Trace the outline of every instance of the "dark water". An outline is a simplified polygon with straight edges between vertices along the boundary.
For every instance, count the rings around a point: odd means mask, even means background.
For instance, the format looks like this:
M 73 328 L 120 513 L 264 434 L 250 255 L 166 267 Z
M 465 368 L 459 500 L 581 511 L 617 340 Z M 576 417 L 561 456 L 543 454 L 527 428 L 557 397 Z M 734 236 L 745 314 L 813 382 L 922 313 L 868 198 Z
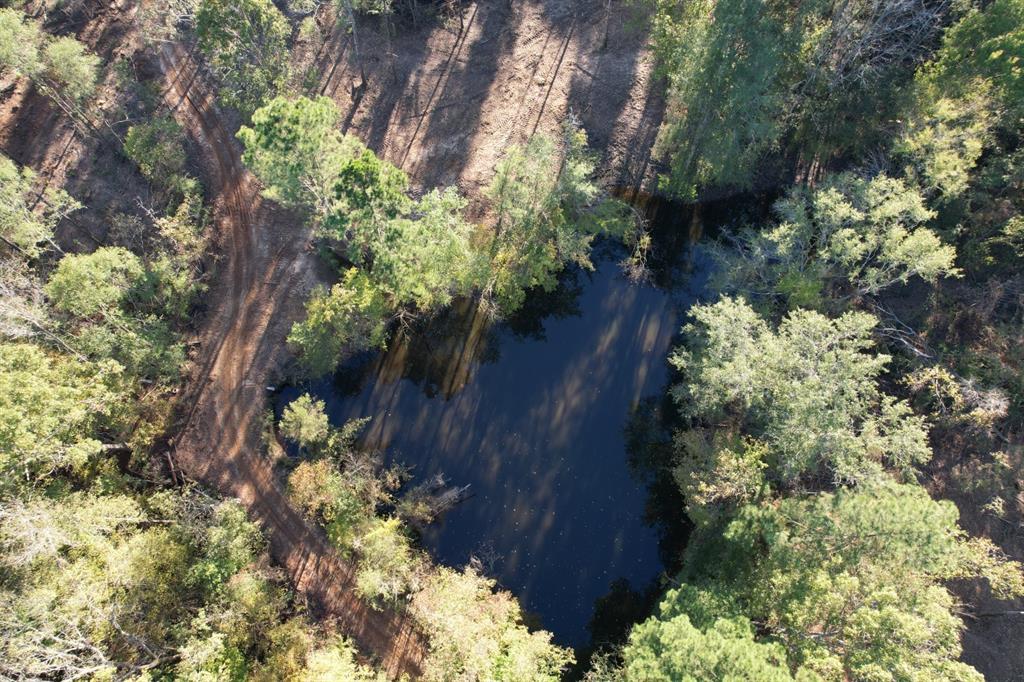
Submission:
M 469 485 L 473 495 L 424 532 L 423 543 L 441 563 L 460 567 L 475 556 L 561 644 L 585 646 L 596 600 L 623 585 L 646 586 L 663 570 L 657 526 L 649 521 L 650 481 L 630 467 L 624 428 L 635 408 L 664 396 L 668 374 L 667 356 L 686 309 L 706 287 L 708 261 L 689 247 L 693 219 L 677 217 L 672 239 L 661 239 L 655 253 L 655 284 L 630 283 L 617 263 L 623 254 L 608 246 L 597 250 L 595 272 L 568 271 L 556 291 L 531 296 L 522 314 L 506 323 L 492 325 L 468 303 L 393 339 L 387 353 L 365 356 L 342 367 L 333 379 L 282 391 L 278 409 L 306 389 L 325 401 L 333 424 L 365 416 L 371 417 L 361 445 L 387 452 L 387 460 L 412 466 L 415 483 L 442 471 L 452 485 Z M 683 517 L 681 506 L 669 512 Z

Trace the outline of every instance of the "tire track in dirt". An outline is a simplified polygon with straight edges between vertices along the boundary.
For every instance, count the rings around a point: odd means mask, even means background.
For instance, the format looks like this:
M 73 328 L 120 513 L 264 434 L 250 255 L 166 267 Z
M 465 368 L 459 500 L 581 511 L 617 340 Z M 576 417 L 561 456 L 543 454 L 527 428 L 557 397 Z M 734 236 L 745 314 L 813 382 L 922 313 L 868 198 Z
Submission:
M 488 213 L 482 196 L 509 144 L 524 142 L 535 131 L 558 137 L 570 108 L 579 118 L 596 149 L 602 152 L 601 177 L 609 183 L 653 187 L 657 172 L 650 155 L 663 111 L 660 81 L 654 76 L 645 11 L 629 3 L 609 3 L 604 0 L 474 0 L 461 5 L 462 16 L 404 27 L 388 39 L 369 21 L 361 22 L 362 64 L 353 58 L 343 36 L 333 34 L 322 44 L 320 63 L 332 74 L 322 89 L 347 114 L 347 130 L 408 174 L 414 187 L 426 189 L 454 184 L 470 198 L 475 218 Z M 367 87 L 356 95 L 337 84 L 358 82 L 365 70 Z
M 390 675 L 418 675 L 427 644 L 423 636 L 408 616 L 390 611 L 375 611 L 354 594 L 355 568 L 336 553 L 319 530 L 310 526 L 288 501 L 270 463 L 262 453 L 260 433 L 265 402 L 263 387 L 278 360 L 293 313 L 310 287 L 314 265 L 307 252 L 308 230 L 296 218 L 262 202 L 255 179 L 242 166 L 237 145 L 222 123 L 211 93 L 203 87 L 198 65 L 178 46 L 165 46 L 158 57 L 167 81 L 165 96 L 173 112 L 199 145 L 217 202 L 216 219 L 226 256 L 211 289 L 209 309 L 191 382 L 182 399 L 189 408 L 175 446 L 176 463 L 185 473 L 218 489 L 222 494 L 238 498 L 268 534 L 271 554 L 289 574 L 297 591 L 306 597 L 315 612 L 336 622 L 342 632 L 351 637 L 362 653 L 373 658 Z
M 396 164 L 400 168 L 404 167 L 414 143 L 427 117 L 436 111 L 433 107 L 438 93 L 450 79 L 453 64 L 457 62 L 475 22 L 479 6 L 474 4 L 471 9 L 469 18 L 462 27 L 453 44 L 450 53 L 441 68 L 441 73 L 436 82 L 420 113 L 416 114 L 417 124 L 406 144 L 400 160 Z M 387 153 L 389 149 L 385 148 L 382 152 Z

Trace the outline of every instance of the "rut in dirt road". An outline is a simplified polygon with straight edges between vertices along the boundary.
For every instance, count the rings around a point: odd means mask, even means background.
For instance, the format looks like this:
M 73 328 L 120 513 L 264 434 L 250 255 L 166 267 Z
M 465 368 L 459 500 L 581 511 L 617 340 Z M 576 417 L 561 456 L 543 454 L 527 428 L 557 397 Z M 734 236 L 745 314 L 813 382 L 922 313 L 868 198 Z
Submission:
M 354 567 L 335 552 L 321 532 L 309 525 L 289 503 L 268 459 L 261 454 L 260 428 L 265 407 L 264 385 L 279 358 L 294 312 L 311 287 L 315 264 L 307 251 L 308 229 L 296 218 L 261 200 L 255 179 L 243 168 L 237 146 L 222 122 L 212 96 L 203 85 L 197 64 L 179 46 L 168 47 L 160 53 L 160 66 L 167 80 L 165 96 L 175 115 L 198 144 L 217 203 L 216 215 L 223 258 L 211 288 L 209 308 L 191 382 L 182 402 L 188 411 L 175 448 L 176 463 L 188 476 L 211 485 L 225 495 L 238 498 L 268 534 L 272 557 L 287 570 L 294 584 L 320 614 L 336 620 L 341 631 L 352 639 L 364 654 L 376 658 L 388 675 L 418 675 L 427 643 L 410 618 L 394 612 L 374 610 L 356 596 Z

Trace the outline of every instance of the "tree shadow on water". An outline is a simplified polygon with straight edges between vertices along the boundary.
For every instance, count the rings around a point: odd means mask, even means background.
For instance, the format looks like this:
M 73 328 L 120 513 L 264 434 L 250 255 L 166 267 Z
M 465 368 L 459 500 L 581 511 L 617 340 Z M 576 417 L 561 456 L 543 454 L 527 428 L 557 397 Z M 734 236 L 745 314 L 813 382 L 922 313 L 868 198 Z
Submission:
M 558 320 L 581 316 L 580 297 L 585 287 L 584 276 L 589 280 L 589 273 L 585 273 L 577 267 L 570 267 L 558 275 L 558 283 L 552 290 L 547 291 L 539 287 L 529 290 L 523 305 L 520 309 L 504 321 L 503 326 L 517 338 L 538 341 L 547 341 L 545 322 L 552 319 Z

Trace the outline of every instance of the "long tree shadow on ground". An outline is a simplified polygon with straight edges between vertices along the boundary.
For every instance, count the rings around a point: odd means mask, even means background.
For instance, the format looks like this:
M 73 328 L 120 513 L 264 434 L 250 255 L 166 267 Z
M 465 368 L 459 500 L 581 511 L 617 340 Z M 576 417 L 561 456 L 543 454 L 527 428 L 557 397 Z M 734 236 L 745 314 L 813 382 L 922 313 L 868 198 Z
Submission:
M 375 20 L 358 20 L 362 67 L 367 77 L 365 90 L 352 87 L 361 81 L 360 67 L 345 31 L 335 30 L 319 61 L 328 74 L 321 88 L 347 113 L 347 131 L 359 137 L 376 152 L 407 171 L 420 188 L 455 184 L 476 201 L 491 178 L 496 164 L 509 145 L 524 142 L 534 131 L 556 134 L 570 111 L 580 114 L 596 149 L 606 150 L 602 173 L 607 178 L 644 176 L 661 113 L 659 89 L 651 74 L 652 63 L 646 44 L 646 28 L 634 19 L 635 9 L 613 8 L 609 14 L 603 1 L 534 0 L 512 3 L 499 0 L 484 0 L 462 6 L 460 17 L 440 14 L 426 23 L 397 20 L 395 34 L 388 40 Z

